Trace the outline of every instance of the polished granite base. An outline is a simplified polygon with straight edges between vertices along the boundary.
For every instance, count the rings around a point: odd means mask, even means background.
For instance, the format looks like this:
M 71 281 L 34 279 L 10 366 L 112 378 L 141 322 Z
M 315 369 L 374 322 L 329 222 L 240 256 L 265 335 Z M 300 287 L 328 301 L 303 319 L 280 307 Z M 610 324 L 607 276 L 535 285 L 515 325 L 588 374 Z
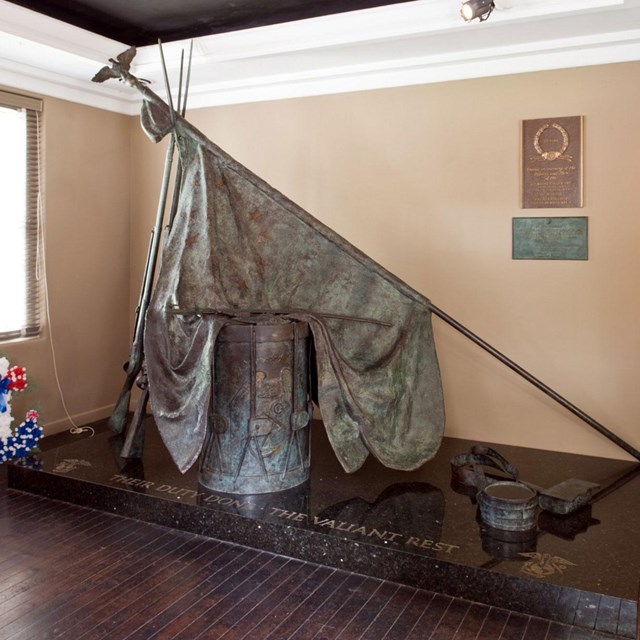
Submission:
M 640 560 L 640 467 L 637 463 L 497 445 L 498 450 L 520 469 L 521 478 L 546 489 L 572 477 L 594 482 L 603 487 L 590 505 L 567 517 L 541 512 L 536 530 L 530 535 L 490 530 L 479 523 L 475 499 L 451 484 L 450 458 L 469 449 L 469 441 L 445 438 L 437 457 L 415 472 L 401 472 L 385 468 L 371 457 L 360 471 L 345 475 L 330 447 L 321 423 L 313 422 L 311 478 L 302 486 L 282 492 L 260 495 L 233 495 L 216 493 L 199 486 L 197 468 L 182 476 L 170 459 L 151 418 L 147 418 L 144 460 L 128 461 L 118 457 L 123 438 L 106 431 L 42 452 L 34 461 L 9 467 L 9 487 L 106 511 L 410 585 L 587 628 L 635 638 Z

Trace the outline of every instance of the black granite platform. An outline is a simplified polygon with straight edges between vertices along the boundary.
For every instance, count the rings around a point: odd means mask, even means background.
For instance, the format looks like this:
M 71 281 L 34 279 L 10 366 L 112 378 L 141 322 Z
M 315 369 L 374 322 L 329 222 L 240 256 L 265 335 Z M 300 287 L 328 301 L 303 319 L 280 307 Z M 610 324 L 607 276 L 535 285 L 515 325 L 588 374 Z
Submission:
M 591 629 L 635 638 L 640 567 L 640 464 L 606 459 L 495 445 L 520 470 L 522 479 L 546 488 L 569 478 L 580 478 L 602 485 L 592 504 L 567 517 L 541 513 L 535 534 L 525 536 L 491 531 L 479 524 L 474 497 L 453 490 L 450 475 L 450 458 L 469 449 L 471 442 L 446 438 L 436 458 L 412 473 L 385 469 L 371 457 L 358 473 L 345 475 L 330 447 L 321 423 L 313 423 L 311 480 L 290 491 L 256 496 L 237 496 L 212 492 L 199 486 L 197 468 L 183 475 L 173 465 L 149 417 L 143 461 L 126 461 L 118 456 L 123 439 L 106 431 L 41 453 L 30 464 L 9 466 L 9 487 L 287 555 Z

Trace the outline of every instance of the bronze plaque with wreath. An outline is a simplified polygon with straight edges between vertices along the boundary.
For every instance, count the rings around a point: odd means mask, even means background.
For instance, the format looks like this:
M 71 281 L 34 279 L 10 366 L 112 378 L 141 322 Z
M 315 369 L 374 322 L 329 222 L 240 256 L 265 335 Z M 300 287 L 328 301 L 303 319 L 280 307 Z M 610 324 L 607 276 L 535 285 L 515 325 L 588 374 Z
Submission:
M 521 204 L 522 208 L 575 208 L 583 206 L 583 115 L 570 117 L 524 120 L 522 124 L 522 157 Z

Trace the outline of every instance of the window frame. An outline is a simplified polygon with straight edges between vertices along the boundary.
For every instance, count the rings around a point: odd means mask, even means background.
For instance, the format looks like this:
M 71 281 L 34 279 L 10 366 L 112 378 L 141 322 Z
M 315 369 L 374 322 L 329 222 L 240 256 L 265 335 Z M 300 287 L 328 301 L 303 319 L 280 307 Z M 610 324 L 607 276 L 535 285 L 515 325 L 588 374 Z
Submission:
M 24 326 L 6 331 L 0 332 L 0 342 L 23 338 L 39 337 L 41 328 L 42 289 L 40 267 L 42 235 L 40 226 L 41 172 L 40 160 L 41 154 L 40 134 L 43 100 L 3 90 L 0 90 L 0 107 L 26 111 L 27 147 L 26 174 L 26 188 L 27 192 L 25 218 L 26 249 L 25 254 L 26 300 Z

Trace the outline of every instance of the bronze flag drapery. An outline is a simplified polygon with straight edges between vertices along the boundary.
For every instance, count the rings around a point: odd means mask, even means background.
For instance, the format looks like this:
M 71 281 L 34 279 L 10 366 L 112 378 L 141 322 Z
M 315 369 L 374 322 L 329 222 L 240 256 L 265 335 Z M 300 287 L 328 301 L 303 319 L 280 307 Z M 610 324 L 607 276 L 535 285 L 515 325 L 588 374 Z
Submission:
M 429 300 L 417 293 L 225 153 L 183 118 L 176 117 L 175 132 L 183 172 L 177 216 L 163 252 L 162 265 L 147 315 L 144 345 L 153 413 L 164 442 L 181 471 L 185 471 L 196 461 L 205 440 L 212 389 L 214 346 L 220 329 L 237 314 L 253 310 L 279 313 L 308 322 L 312 330 L 317 384 L 316 399 L 333 449 L 347 473 L 358 470 L 370 452 L 388 467 L 405 470 L 417 468 L 436 453 L 443 435 L 444 414 L 441 384 L 432 331 Z M 126 79 L 143 93 L 142 125 L 156 143 L 173 128 L 167 105 L 143 84 L 128 74 Z

